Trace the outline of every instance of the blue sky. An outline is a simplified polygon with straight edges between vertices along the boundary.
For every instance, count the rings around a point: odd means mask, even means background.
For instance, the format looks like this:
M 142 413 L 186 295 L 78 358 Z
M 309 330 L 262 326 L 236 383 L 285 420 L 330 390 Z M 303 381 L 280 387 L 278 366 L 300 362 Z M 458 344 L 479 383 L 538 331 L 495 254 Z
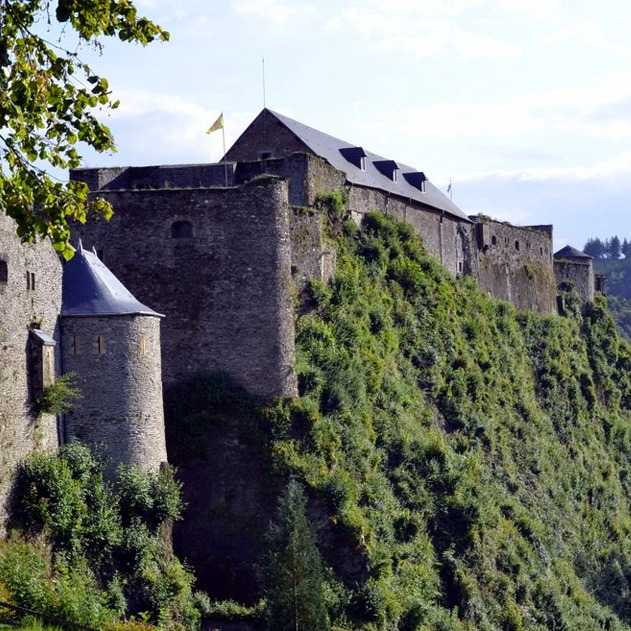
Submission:
M 143 47 L 108 41 L 101 57 L 87 50 L 82 55 L 109 83 L 122 105 L 106 118 L 120 149 L 113 157 L 86 153 L 86 166 L 213 162 L 222 156 L 222 134 L 204 134 L 220 112 L 224 112 L 226 145 L 230 145 L 263 107 L 263 56 L 265 60 L 265 100 L 267 107 L 374 152 L 420 169 L 443 191 L 452 180 L 453 201 L 469 214 L 483 213 L 519 225 L 554 223 L 555 247 L 571 244 L 580 248 L 590 236 L 631 238 L 631 222 L 627 219 L 631 188 L 631 3 L 621 0 L 422 0 L 188 0 L 185 4 L 166 0 L 136 0 L 138 8 L 171 32 L 171 42 Z

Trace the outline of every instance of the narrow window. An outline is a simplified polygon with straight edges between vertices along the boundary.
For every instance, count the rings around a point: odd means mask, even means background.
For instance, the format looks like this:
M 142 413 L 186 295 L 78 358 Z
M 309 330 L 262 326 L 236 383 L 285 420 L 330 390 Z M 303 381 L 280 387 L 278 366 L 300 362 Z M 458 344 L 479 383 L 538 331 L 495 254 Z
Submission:
M 458 264 L 458 272 L 461 273 L 462 273 L 463 269 L 463 265 L 462 261 L 459 261 Z
M 105 354 L 106 350 L 105 338 L 102 336 L 98 336 L 96 341 L 95 348 L 97 354 Z
M 141 336 L 139 342 L 139 352 L 140 356 L 142 356 L 146 355 L 147 351 L 147 347 L 146 340 L 145 336 Z
M 26 278 L 27 290 L 35 290 L 35 273 L 33 272 L 28 272 L 27 270 L 26 274 Z
M 361 156 L 360 159 L 360 167 L 361 171 L 366 171 L 366 156 Z
M 0 283 L 7 283 L 8 281 L 8 265 L 6 261 L 2 260 L 0 260 Z
M 71 348 L 71 353 L 72 355 L 76 355 L 80 354 L 79 339 L 75 336 L 72 337 Z
M 515 243 L 515 249 L 518 250 L 520 249 L 520 245 L 518 240 L 516 240 Z
M 175 239 L 186 238 L 193 238 L 193 228 L 191 222 L 187 221 L 177 221 L 172 224 L 171 229 L 171 237 Z
M 491 243 L 493 246 L 497 245 L 497 238 L 494 234 L 491 239 Z
M 544 250 L 542 246 L 541 245 L 539 249 L 540 251 L 540 255 L 543 255 L 544 254 Z

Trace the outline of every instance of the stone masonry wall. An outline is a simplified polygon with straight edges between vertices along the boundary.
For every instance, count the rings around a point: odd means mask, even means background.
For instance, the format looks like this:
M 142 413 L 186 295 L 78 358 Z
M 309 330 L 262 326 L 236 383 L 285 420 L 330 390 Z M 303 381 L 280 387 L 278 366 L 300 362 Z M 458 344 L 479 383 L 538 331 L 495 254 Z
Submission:
M 294 338 L 291 285 L 290 213 L 286 181 L 270 176 L 262 176 L 238 188 L 176 189 L 132 191 L 100 191 L 99 195 L 111 202 L 117 212 L 110 222 L 96 221 L 75 228 L 74 236 L 82 238 L 85 247 L 96 247 L 108 267 L 139 300 L 166 316 L 162 326 L 162 360 L 164 381 L 174 381 L 199 370 L 225 371 L 254 394 L 266 397 L 295 394 Z M 192 237 L 172 238 L 173 223 L 189 222 Z
M 84 442 L 104 446 L 112 467 L 121 462 L 138 466 L 147 470 L 157 470 L 162 462 L 167 460 L 165 440 L 160 353 L 160 318 L 155 316 L 133 315 L 91 317 L 63 317 L 61 325 L 62 335 L 62 358 L 64 370 L 77 373 L 76 383 L 82 394 L 72 410 L 64 416 L 65 439 L 77 438 Z
M 27 455 L 33 452 L 56 448 L 58 443 L 56 418 L 52 415 L 46 415 L 36 418 L 29 412 L 35 395 L 29 378 L 32 361 L 29 328 L 33 323 L 39 324 L 42 332 L 58 340 L 57 317 L 61 302 L 61 265 L 50 243 L 21 244 L 15 232 L 15 223 L 4 214 L 0 212 L 0 446 L 0 532 L 6 518 L 6 503 L 12 482 L 12 476 L 18 463 Z M 58 369 L 58 354 L 54 347 L 45 347 L 44 351 L 53 352 L 57 358 L 53 360 Z
M 567 260 L 554 260 L 554 270 L 557 286 L 564 282 L 570 282 L 578 292 L 581 297 L 583 304 L 594 300 L 595 280 L 592 262 L 583 262 Z
M 546 314 L 556 314 L 556 288 L 552 259 L 552 237 L 551 226 L 517 227 L 504 222 L 495 221 L 483 216 L 476 217 L 475 236 L 477 243 L 477 276 L 480 287 L 495 297 L 511 302 L 520 309 L 527 309 Z

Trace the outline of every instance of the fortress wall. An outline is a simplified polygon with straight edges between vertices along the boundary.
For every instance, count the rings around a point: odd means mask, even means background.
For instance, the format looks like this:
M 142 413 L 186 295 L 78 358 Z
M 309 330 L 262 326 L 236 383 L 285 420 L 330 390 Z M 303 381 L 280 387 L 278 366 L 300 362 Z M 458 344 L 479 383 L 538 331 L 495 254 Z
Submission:
M 160 357 L 160 318 L 154 316 L 132 315 L 120 315 L 107 317 L 62 317 L 62 358 L 64 370 L 77 372 L 76 384 L 83 394 L 72 410 L 65 415 L 65 439 L 69 440 L 74 437 L 88 443 L 106 446 L 106 451 L 114 466 L 120 462 L 136 465 L 147 470 L 157 470 L 167 459 L 165 440 Z
M 550 314 L 556 314 L 556 285 L 554 277 L 552 258 L 552 240 L 550 227 L 516 227 L 504 222 L 495 221 L 483 216 L 479 216 L 475 227 L 478 255 L 478 281 L 481 287 L 495 297 L 512 302 L 517 308 Z
M 58 372 L 58 354 L 55 347 L 33 347 L 30 341 L 29 328 L 34 321 L 40 323 L 41 331 L 58 340 L 57 317 L 61 303 L 61 265 L 50 243 L 22 244 L 16 234 L 14 221 L 0 211 L 0 446 L 0 531 L 6 518 L 6 502 L 12 481 L 12 473 L 23 458 L 34 451 L 56 448 L 58 443 L 56 418 L 48 413 L 37 419 L 30 414 L 30 405 L 37 394 L 30 379 L 30 368 L 36 369 L 31 359 L 43 350 L 54 354 L 52 372 Z M 27 286 L 27 272 L 33 275 L 29 278 L 36 282 L 33 290 L 31 281 Z M 54 375 L 48 374 L 46 379 L 52 379 Z
M 267 175 L 238 188 L 119 191 L 100 191 L 99 195 L 113 203 L 116 213 L 110 222 L 96 221 L 75 227 L 75 238 L 82 238 L 85 246 L 101 250 L 105 264 L 140 301 L 166 316 L 162 324 L 162 360 L 164 381 L 170 382 L 200 370 L 225 371 L 253 393 L 265 397 L 294 394 L 296 390 L 294 367 L 294 336 L 291 291 L 291 243 L 287 182 Z M 189 222 L 191 237 L 172 238 L 172 229 L 177 221 Z
M 453 274 L 458 274 L 464 272 L 464 246 L 462 228 L 463 222 L 454 219 L 447 215 L 433 209 L 415 204 L 410 204 L 407 200 L 386 194 L 374 189 L 355 186 L 349 189 L 349 206 L 352 213 L 358 218 L 366 212 L 376 211 L 393 215 L 398 219 L 411 225 L 422 238 L 429 254 L 433 255 L 440 262 Z
M 595 289 L 595 279 L 592 262 L 582 262 L 562 259 L 554 261 L 554 270 L 557 287 L 564 282 L 570 282 L 578 292 L 582 299 L 583 303 L 593 301 Z

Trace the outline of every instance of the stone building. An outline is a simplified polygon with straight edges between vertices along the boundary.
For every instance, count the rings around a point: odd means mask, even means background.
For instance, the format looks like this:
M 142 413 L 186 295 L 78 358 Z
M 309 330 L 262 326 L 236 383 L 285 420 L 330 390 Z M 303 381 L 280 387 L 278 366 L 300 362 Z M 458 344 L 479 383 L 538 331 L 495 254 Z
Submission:
M 49 241 L 23 245 L 17 236 L 15 222 L 0 212 L 0 446 L 0 532 L 5 524 L 14 471 L 28 454 L 56 449 L 58 445 L 75 436 L 94 442 L 104 443 L 114 463 L 125 462 L 153 470 L 166 458 L 160 365 L 159 315 L 137 302 L 95 256 L 80 247 L 74 259 L 63 266 Z M 61 417 L 39 411 L 36 404 L 45 389 L 53 386 L 57 376 L 74 371 L 82 395 L 73 411 Z M 103 343 L 101 355 L 97 352 L 99 335 Z M 103 299 L 108 290 L 111 301 L 107 306 Z M 118 307 L 119 312 L 111 313 L 109 306 Z
M 336 191 L 345 191 L 351 215 L 359 222 L 365 212 L 382 211 L 411 224 L 423 239 L 428 251 L 455 275 L 467 274 L 476 278 L 483 289 L 520 307 L 546 313 L 556 313 L 556 288 L 553 271 L 551 226 L 516 227 L 484 217 L 469 217 L 431 183 L 423 172 L 333 137 L 265 108 L 229 149 L 222 163 L 214 164 L 91 169 L 73 170 L 72 179 L 86 181 L 92 193 L 109 201 L 117 211 L 109 222 L 95 221 L 76 227 L 76 234 L 95 246 L 101 258 L 139 299 L 167 315 L 162 331 L 164 380 L 169 383 L 198 370 L 224 371 L 255 395 L 266 397 L 296 394 L 292 293 L 307 277 L 330 278 L 336 256 L 323 237 L 322 213 L 317 208 L 318 197 Z
M 570 284 L 578 293 L 584 305 L 594 299 L 595 292 L 606 293 L 606 280 L 603 275 L 595 273 L 593 265 L 593 257 L 567 244 L 567 246 L 554 253 L 554 268 L 557 286 L 564 284 Z
M 366 212 L 379 211 L 409 223 L 423 239 L 427 249 L 451 274 L 473 276 L 484 290 L 523 309 L 555 314 L 558 277 L 578 284 L 586 299 L 593 295 L 593 281 L 583 261 L 564 255 L 553 268 L 551 226 L 518 227 L 483 216 L 469 217 L 429 181 L 424 172 L 333 137 L 265 108 L 230 148 L 221 163 L 75 170 L 70 178 L 87 182 L 92 194 L 111 201 L 116 213 L 110 222 L 96 220 L 74 227 L 75 236 L 96 247 L 93 253 L 79 246 L 76 257 L 62 267 L 49 243 L 20 245 L 12 221 L 0 214 L 0 441 L 0 473 L 11 471 L 28 452 L 53 447 L 72 436 L 105 443 L 114 459 L 154 468 L 166 459 L 161 401 L 163 382 L 174 382 L 199 370 L 225 371 L 253 394 L 264 398 L 296 395 L 293 294 L 307 278 L 329 279 L 334 272 L 336 254 L 323 236 L 323 217 L 318 202 L 324 195 L 343 190 L 352 217 L 359 223 Z M 34 418 L 30 405 L 58 374 L 75 371 L 84 396 L 73 411 L 59 421 L 49 414 Z M 7 496 L 11 476 L 0 476 L 0 501 Z
M 93 253 L 85 250 L 80 242 L 74 257 L 64 265 L 60 328 L 62 371 L 74 373 L 81 396 L 64 418 L 64 439 L 78 438 L 83 442 L 103 446 L 110 462 L 132 464 L 147 470 L 156 470 L 167 460 L 163 415 L 160 333 L 161 315 L 137 301 L 134 297 Z

